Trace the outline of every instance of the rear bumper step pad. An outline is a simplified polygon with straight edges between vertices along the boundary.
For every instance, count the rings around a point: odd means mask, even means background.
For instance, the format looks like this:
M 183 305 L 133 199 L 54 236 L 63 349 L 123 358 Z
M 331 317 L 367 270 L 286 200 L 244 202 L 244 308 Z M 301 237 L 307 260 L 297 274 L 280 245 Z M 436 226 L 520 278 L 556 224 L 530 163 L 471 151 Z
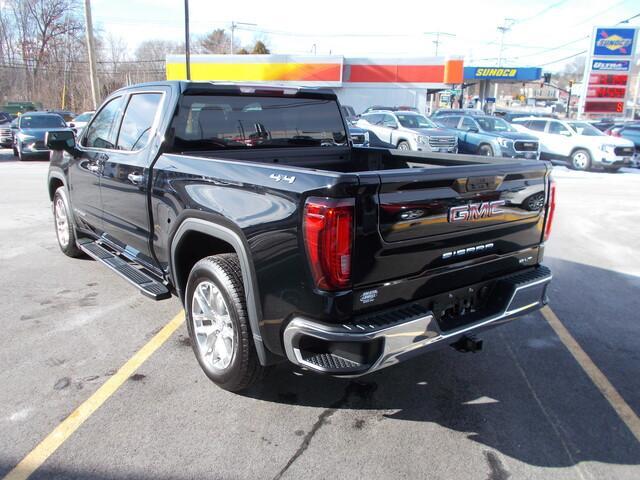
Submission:
M 128 261 L 97 242 L 93 241 L 79 242 L 79 248 L 88 255 L 106 266 L 139 289 L 141 293 L 150 298 L 156 300 L 163 300 L 171 297 L 171 293 L 165 285 L 153 278 L 143 270 L 136 268 L 133 263 Z
M 498 312 L 451 330 L 442 331 L 432 312 L 419 305 L 406 306 L 392 313 L 388 312 L 360 319 L 354 319 L 354 323 L 339 325 L 323 323 L 304 318 L 296 317 L 287 326 L 284 333 L 284 344 L 287 356 L 291 362 L 313 371 L 335 375 L 355 377 L 393 365 L 425 351 L 454 343 L 463 337 L 513 319 L 541 308 L 546 302 L 546 288 L 552 277 L 551 271 L 543 265 L 533 269 L 495 279 L 507 291 Z M 367 361 L 363 361 L 362 355 L 357 359 L 350 359 L 335 352 L 355 351 L 344 346 L 351 342 L 368 345 L 375 354 Z M 307 351 L 305 345 L 313 345 L 314 351 Z M 324 345 L 327 349 L 322 352 L 320 346 Z

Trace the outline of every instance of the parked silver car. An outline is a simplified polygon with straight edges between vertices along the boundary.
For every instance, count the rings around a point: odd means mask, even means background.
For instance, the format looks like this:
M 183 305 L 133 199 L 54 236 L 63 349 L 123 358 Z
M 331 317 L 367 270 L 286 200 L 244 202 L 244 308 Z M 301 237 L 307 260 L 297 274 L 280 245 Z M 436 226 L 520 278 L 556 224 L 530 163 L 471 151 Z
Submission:
M 456 153 L 458 149 L 458 141 L 455 132 L 438 126 L 423 115 L 410 111 L 388 111 L 380 110 L 366 113 L 361 116 L 356 125 L 364 129 L 372 131 L 380 140 L 393 144 L 400 150 L 426 151 L 437 152 Z

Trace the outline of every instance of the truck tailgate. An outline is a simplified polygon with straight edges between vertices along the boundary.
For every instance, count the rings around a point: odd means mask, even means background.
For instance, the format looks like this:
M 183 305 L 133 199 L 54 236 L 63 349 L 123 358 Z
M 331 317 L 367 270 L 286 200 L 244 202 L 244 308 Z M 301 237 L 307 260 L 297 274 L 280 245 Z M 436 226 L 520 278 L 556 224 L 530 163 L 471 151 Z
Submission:
M 537 161 L 490 162 L 438 167 L 378 171 L 380 182 L 376 198 L 378 218 L 377 224 L 379 241 L 375 245 L 371 237 L 363 237 L 360 245 L 356 244 L 355 256 L 359 257 L 355 264 L 368 267 L 355 272 L 354 285 L 357 292 L 360 288 L 379 283 L 406 280 L 417 277 L 424 278 L 465 266 L 465 275 L 455 274 L 456 284 L 461 285 L 478 278 L 480 269 L 495 276 L 537 262 L 537 253 L 525 262 L 515 258 L 503 261 L 510 253 L 536 249 L 541 242 L 545 215 L 546 188 L 548 167 L 546 163 Z M 374 259 L 367 262 L 363 255 L 372 254 Z M 491 263 L 492 268 L 481 267 L 480 263 Z

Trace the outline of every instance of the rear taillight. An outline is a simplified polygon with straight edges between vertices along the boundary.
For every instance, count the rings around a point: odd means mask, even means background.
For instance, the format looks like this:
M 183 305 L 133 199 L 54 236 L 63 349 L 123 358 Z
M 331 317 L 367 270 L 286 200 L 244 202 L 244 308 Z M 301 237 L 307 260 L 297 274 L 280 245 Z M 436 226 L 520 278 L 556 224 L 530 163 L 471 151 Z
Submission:
M 547 215 L 545 227 L 544 232 L 544 241 L 546 242 L 550 236 L 555 213 L 556 203 L 556 185 L 554 181 L 550 179 L 549 186 L 549 199 L 547 211 Z
M 324 290 L 337 290 L 349 288 L 351 282 L 351 259 L 353 236 L 354 210 L 354 199 L 335 199 L 311 197 L 306 202 L 305 206 L 303 224 L 305 244 L 312 274 L 317 287 Z

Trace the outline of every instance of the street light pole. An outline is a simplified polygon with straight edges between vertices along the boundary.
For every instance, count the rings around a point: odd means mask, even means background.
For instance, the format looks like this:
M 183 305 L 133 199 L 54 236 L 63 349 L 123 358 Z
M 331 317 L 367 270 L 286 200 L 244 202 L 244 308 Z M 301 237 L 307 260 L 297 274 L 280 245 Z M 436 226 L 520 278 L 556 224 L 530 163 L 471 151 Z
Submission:
M 188 0 L 184 0 L 184 10 L 185 32 L 185 52 L 186 74 L 186 79 L 191 81 L 190 56 L 190 44 L 189 21 L 189 7 Z

